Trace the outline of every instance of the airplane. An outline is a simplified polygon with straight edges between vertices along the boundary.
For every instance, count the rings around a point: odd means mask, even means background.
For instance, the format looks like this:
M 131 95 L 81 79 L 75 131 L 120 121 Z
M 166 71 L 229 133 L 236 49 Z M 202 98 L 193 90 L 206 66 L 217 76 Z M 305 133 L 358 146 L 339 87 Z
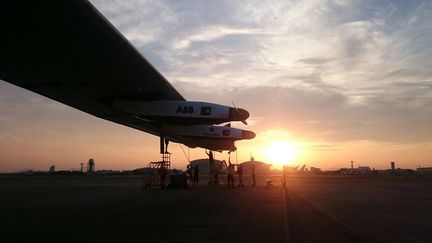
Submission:
M 227 150 L 231 152 L 236 150 L 234 143 L 235 140 L 247 139 L 251 139 L 255 137 L 255 133 L 250 131 L 227 126 L 201 125 L 188 126 L 168 125 L 166 126 L 162 126 L 162 130 L 165 134 L 169 135 L 171 141 L 185 144 L 187 146 L 193 148 L 198 147 L 202 147 L 210 150 L 217 151 Z
M 254 139 L 255 133 L 251 131 L 220 125 L 227 122 L 240 121 L 247 125 L 246 119 L 251 115 L 244 109 L 205 102 L 187 101 L 92 4 L 86 0 L 64 1 L 27 1 L 24 8 L 22 3 L 7 1 L 0 4 L 2 11 L 0 22 L 2 33 L 0 40 L 0 79 L 57 101 L 100 118 L 146 132 L 160 137 L 160 153 L 166 153 L 169 141 L 180 143 L 192 148 L 199 147 L 215 151 L 236 151 L 235 140 Z

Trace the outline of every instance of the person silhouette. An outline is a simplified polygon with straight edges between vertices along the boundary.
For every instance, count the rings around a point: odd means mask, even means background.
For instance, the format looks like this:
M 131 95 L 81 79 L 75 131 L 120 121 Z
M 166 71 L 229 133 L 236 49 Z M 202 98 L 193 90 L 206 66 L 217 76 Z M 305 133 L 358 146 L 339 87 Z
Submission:
M 243 178 L 243 164 L 242 166 L 241 164 L 237 166 L 237 171 L 239 178 L 239 185 L 237 186 L 241 187 L 244 187 Z
M 253 181 L 252 186 L 255 186 L 256 184 L 256 175 L 255 173 L 256 169 L 255 164 L 252 164 L 251 169 L 252 181 L 252 183 Z
M 234 166 L 231 162 L 230 160 L 228 165 L 227 172 L 227 176 L 228 184 L 228 188 L 233 188 L 234 186 Z
M 198 185 L 199 181 L 199 172 L 200 170 L 198 165 L 196 165 L 193 170 L 193 185 Z
M 210 170 L 210 179 L 208 184 L 211 185 L 215 185 L 216 181 L 214 180 L 215 178 L 215 172 L 216 168 L 215 167 L 215 163 L 213 155 L 213 151 L 209 150 L 208 153 L 206 149 L 206 154 L 207 154 L 209 158 Z
M 161 167 L 159 169 L 160 181 L 161 189 L 165 189 L 166 185 L 166 176 L 168 172 L 164 165 L 165 164 L 161 164 Z

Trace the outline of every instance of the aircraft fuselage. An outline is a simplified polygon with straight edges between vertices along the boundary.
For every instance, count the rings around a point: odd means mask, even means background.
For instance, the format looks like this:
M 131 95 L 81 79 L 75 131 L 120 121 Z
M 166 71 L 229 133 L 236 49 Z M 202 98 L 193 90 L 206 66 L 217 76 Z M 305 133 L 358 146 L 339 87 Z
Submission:
M 154 121 L 161 124 L 191 125 L 196 124 L 219 124 L 232 121 L 240 121 L 244 122 L 249 116 L 249 112 L 243 109 L 205 102 L 189 101 L 173 101 L 169 100 L 155 101 L 125 101 L 114 101 L 114 108 L 130 113 L 143 120 Z

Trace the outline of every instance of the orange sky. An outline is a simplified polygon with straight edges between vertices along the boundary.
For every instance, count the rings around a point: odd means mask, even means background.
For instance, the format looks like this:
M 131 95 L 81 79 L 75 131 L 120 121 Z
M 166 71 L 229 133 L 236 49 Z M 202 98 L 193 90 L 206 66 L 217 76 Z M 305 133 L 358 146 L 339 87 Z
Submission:
M 14 91 L 18 97 L 31 97 L 31 103 L 23 104 L 15 103 L 11 109 L 16 110 L 31 110 L 30 114 L 26 113 L 10 116 L 3 116 L 1 122 L 3 131 L 0 142 L 0 171 L 18 171 L 26 169 L 46 170 L 54 163 L 58 169 L 79 169 L 80 163 L 86 163 L 89 158 L 95 158 L 97 169 L 113 169 L 118 170 L 131 169 L 145 166 L 150 161 L 156 161 L 160 158 L 158 149 L 159 141 L 157 137 L 126 127 L 97 118 L 27 91 L 2 82 L 0 86 L 3 90 Z M 316 140 L 301 138 L 302 134 L 291 131 L 273 128 L 270 121 L 260 125 L 253 121 L 253 111 L 250 126 L 236 124 L 237 127 L 242 127 L 256 131 L 257 137 L 253 140 L 241 141 L 237 143 L 238 151 L 237 155 L 239 163 L 248 159 L 251 153 L 258 160 L 274 164 L 276 168 L 281 168 L 277 156 L 292 157 L 290 149 L 294 147 L 295 156 L 291 159 L 282 160 L 285 164 L 314 166 L 326 169 L 334 169 L 342 167 L 349 167 L 349 161 L 354 160 L 356 166 L 369 166 L 373 168 L 381 169 L 389 167 L 389 161 L 396 161 L 398 166 L 404 168 L 415 168 L 420 164 L 424 166 L 431 166 L 430 160 L 432 153 L 430 144 L 424 143 L 416 143 L 402 144 L 364 140 L 336 142 L 328 142 L 324 140 Z M 171 143 L 170 148 L 174 168 L 184 168 L 187 162 L 179 144 Z M 291 147 L 275 153 L 282 154 L 276 156 L 276 161 L 272 161 L 273 156 L 269 156 L 269 146 L 276 141 L 283 141 L 288 143 Z M 203 149 L 189 149 L 191 160 L 206 157 Z M 216 153 L 216 159 L 228 159 L 227 153 Z M 236 161 L 236 155 L 232 154 L 232 161 Z M 184 151 L 188 153 L 187 148 L 183 146 Z
M 248 160 L 251 153 L 256 159 L 275 164 L 275 160 L 296 165 L 304 164 L 325 169 L 349 167 L 351 159 L 358 165 L 380 169 L 388 168 L 391 160 L 400 168 L 415 168 L 419 165 L 432 167 L 432 130 L 430 125 L 432 116 L 432 48 L 426 48 L 432 39 L 432 4 L 428 1 L 371 2 L 367 1 L 321 1 L 217 2 L 202 2 L 190 6 L 170 1 L 158 1 L 150 4 L 139 1 L 113 2 L 94 0 L 92 2 L 104 15 L 170 82 L 188 100 L 205 101 L 229 105 L 234 101 L 237 106 L 248 110 L 251 114 L 247 128 L 240 123 L 232 125 L 254 131 L 258 134 L 254 140 L 237 143 L 239 161 Z M 145 166 L 150 161 L 158 160 L 158 138 L 123 126 L 104 121 L 4 82 L 0 80 L 0 171 L 17 171 L 27 169 L 46 170 L 54 163 L 58 169 L 77 169 L 90 158 L 95 158 L 97 169 L 131 169 Z M 179 145 L 171 144 L 174 167 L 183 168 L 187 161 Z M 202 149 L 190 149 L 192 160 L 206 156 Z M 278 140 L 280 156 L 277 148 L 269 155 L 272 144 Z M 217 154 L 217 158 L 229 158 L 225 154 Z M 293 159 L 283 159 L 284 155 Z

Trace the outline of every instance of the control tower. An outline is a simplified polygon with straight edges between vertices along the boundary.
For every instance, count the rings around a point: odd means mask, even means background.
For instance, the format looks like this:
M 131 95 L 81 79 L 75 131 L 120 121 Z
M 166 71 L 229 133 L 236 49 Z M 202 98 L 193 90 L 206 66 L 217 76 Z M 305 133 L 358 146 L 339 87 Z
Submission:
M 95 172 L 95 163 L 93 159 L 89 159 L 87 166 L 87 173 L 91 173 Z

